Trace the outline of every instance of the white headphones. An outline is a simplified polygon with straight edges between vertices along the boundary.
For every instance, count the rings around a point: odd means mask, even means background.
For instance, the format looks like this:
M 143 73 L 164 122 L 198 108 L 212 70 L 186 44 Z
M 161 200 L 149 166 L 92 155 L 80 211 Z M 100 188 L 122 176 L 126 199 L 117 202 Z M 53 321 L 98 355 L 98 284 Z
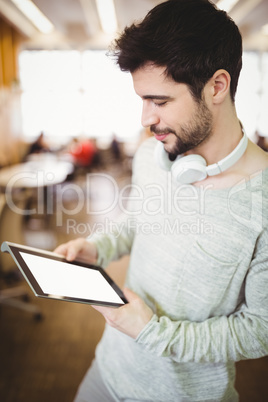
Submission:
M 236 148 L 227 156 L 218 162 L 208 166 L 205 159 L 201 155 L 192 154 L 185 156 L 183 154 L 178 156 L 173 162 L 169 160 L 168 153 L 165 151 L 163 143 L 158 142 L 155 149 L 155 159 L 159 166 L 163 169 L 171 172 L 175 181 L 182 184 L 189 184 L 206 179 L 207 176 L 211 176 L 218 175 L 232 166 L 242 157 L 247 147 L 248 139 L 242 126 L 243 136 Z

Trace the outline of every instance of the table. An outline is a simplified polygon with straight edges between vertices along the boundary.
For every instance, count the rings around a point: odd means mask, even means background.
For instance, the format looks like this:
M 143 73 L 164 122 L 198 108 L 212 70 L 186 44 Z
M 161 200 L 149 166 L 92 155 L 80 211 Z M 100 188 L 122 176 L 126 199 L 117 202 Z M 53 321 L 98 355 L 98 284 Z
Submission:
M 27 162 L 0 169 L 0 245 L 4 241 L 10 241 L 15 243 L 24 244 L 23 233 L 23 225 L 25 214 L 26 205 L 34 191 L 41 189 L 44 193 L 48 186 L 53 186 L 64 182 L 68 176 L 73 172 L 74 167 L 70 162 L 58 159 L 56 156 L 48 154 L 40 154 L 32 156 Z M 0 302 L 34 313 L 36 318 L 41 317 L 41 313 L 36 306 L 16 300 L 14 297 L 26 294 L 24 287 L 7 289 L 0 291 Z M 6 274 L 14 268 L 14 263 L 10 255 L 4 253 L 0 253 L 0 267 L 3 274 Z M 42 200 L 46 200 L 45 196 Z
M 48 154 L 36 154 L 27 162 L 0 169 L 0 188 L 1 192 L 0 196 L 0 244 L 4 241 L 9 241 L 19 243 L 23 243 L 22 229 L 23 219 L 26 214 L 25 208 L 34 191 L 42 191 L 42 201 L 46 202 L 46 197 L 44 193 L 49 186 L 54 186 L 64 182 L 68 176 L 72 173 L 74 168 L 71 162 L 59 159 L 56 156 Z M 8 258 L 0 252 L 0 262 L 1 266 L 4 271 L 9 269 Z M 45 208 L 43 208 L 44 212 L 45 215 Z

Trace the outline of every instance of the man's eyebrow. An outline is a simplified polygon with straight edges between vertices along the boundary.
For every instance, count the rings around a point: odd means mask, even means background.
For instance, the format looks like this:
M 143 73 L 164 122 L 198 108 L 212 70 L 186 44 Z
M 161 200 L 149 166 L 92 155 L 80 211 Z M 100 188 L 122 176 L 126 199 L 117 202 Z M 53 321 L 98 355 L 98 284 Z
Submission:
M 172 99 L 172 97 L 163 95 L 145 95 L 140 97 L 144 100 L 150 99 L 159 100 L 168 100 Z

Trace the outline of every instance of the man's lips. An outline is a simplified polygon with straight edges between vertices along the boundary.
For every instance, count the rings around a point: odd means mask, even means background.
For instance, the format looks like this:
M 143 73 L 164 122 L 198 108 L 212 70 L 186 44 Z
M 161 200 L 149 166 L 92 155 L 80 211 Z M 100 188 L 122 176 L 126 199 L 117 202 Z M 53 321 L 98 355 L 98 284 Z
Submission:
M 169 134 L 170 133 L 164 134 L 158 134 L 154 133 L 155 138 L 159 141 L 163 141 Z

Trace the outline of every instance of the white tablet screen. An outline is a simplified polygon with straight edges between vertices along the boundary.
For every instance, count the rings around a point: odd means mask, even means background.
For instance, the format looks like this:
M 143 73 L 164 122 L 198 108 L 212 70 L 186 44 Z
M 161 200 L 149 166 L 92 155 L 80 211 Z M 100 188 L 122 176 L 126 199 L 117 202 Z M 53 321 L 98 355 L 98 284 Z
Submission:
M 87 299 L 122 304 L 122 301 L 115 291 L 109 284 L 98 270 L 90 269 L 76 265 L 70 264 L 63 262 L 26 253 L 19 251 L 22 257 L 28 266 L 43 292 L 55 296 L 72 297 L 82 299 Z

